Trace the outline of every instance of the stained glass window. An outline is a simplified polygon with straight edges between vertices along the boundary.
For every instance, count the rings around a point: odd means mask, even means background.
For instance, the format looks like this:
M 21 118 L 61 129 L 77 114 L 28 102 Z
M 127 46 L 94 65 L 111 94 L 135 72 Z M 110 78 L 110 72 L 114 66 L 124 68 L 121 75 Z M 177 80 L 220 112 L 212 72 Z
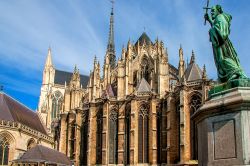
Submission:
M 149 130 L 148 126 L 149 120 L 148 113 L 148 109 L 146 105 L 142 105 L 141 109 L 140 107 L 139 118 L 139 130 L 138 132 L 139 136 L 138 140 L 139 148 L 139 163 L 148 163 L 148 146 L 149 136 L 148 138 Z
M 116 164 L 117 162 L 117 149 L 118 143 L 117 139 L 118 135 L 118 115 L 116 110 L 112 110 L 109 116 L 109 163 L 112 164 Z
M 125 146 L 124 151 L 125 149 L 124 158 L 124 164 L 130 164 L 130 136 L 131 120 L 131 105 L 129 104 L 127 104 L 125 111 L 125 144 L 124 148 Z
M 53 94 L 52 101 L 52 107 L 51 118 L 52 120 L 56 118 L 59 118 L 60 114 L 60 112 L 62 108 L 63 97 L 61 92 L 57 91 Z
M 85 166 L 86 165 L 87 165 L 88 148 L 89 134 L 89 110 L 85 110 L 87 111 L 84 111 L 82 118 L 81 135 L 81 151 L 80 155 L 81 153 L 80 159 L 81 165 Z

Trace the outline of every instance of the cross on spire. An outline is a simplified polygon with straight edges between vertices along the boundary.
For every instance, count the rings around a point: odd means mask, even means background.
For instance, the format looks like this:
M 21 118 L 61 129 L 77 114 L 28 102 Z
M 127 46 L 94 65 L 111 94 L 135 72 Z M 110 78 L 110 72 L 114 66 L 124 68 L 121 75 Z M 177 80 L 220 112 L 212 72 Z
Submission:
M 115 1 L 114 0 L 110 0 L 110 1 L 112 5 L 112 9 L 113 9 Z

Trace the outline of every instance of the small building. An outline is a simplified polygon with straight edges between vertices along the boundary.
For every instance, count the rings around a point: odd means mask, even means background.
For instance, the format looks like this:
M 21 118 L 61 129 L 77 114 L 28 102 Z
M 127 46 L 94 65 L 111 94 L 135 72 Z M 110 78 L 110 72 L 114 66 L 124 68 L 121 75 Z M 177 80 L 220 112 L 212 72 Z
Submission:
M 33 166 L 71 166 L 71 162 L 68 157 L 64 154 L 53 149 L 46 147 L 42 145 L 36 145 L 36 146 L 30 149 L 19 158 L 21 159 L 13 160 L 12 162 L 12 166 L 22 166 L 26 165 Z
M 38 144 L 53 148 L 54 144 L 54 138 L 48 135 L 46 129 L 43 124 L 38 113 L 30 109 L 10 96 L 3 92 L 0 92 L 0 165 L 10 165 L 12 160 L 18 159 L 21 156 L 28 150 Z

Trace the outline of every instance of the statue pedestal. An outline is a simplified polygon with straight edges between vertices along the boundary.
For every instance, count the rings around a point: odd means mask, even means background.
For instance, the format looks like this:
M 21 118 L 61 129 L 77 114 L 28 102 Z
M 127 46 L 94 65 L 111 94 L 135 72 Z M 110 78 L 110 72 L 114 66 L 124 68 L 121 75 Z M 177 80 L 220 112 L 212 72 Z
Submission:
M 198 131 L 198 158 L 199 166 L 217 166 L 240 165 L 250 165 L 250 87 L 233 87 L 235 88 L 224 90 L 215 90 L 210 93 L 210 98 L 192 117 L 197 125 Z M 247 84 L 244 85 L 248 86 Z

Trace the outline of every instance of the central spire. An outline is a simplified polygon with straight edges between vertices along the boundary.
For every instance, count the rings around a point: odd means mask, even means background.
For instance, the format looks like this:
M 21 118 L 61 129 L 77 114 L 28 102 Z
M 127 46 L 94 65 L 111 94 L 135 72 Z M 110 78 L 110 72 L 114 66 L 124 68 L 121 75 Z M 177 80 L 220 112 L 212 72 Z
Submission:
M 116 63 L 115 49 L 114 38 L 114 0 L 111 0 L 112 5 L 110 17 L 110 23 L 109 32 L 109 36 L 107 48 L 107 56 L 109 56 L 109 62 L 112 70 L 115 67 Z

